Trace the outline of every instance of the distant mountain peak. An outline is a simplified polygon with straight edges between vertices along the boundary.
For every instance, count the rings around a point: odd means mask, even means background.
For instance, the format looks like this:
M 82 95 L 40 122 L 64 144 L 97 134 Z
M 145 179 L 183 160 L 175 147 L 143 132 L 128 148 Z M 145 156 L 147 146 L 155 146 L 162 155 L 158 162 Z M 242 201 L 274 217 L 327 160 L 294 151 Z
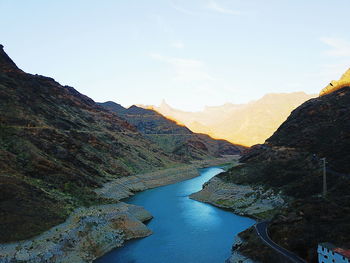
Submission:
M 0 44 L 0 67 L 1 71 L 9 72 L 13 71 L 18 72 L 22 72 L 12 60 L 6 53 L 3 48 L 4 48 L 4 46 Z
M 168 104 L 167 103 L 165 99 L 162 99 L 162 101 L 159 107 L 163 110 L 168 110 L 172 109 L 170 105 Z
M 124 113 L 127 109 L 125 108 L 121 105 L 112 101 L 105 101 L 107 102 L 99 103 L 98 103 L 99 105 L 109 109 L 116 112 L 120 113 Z
M 344 79 L 349 79 L 350 77 L 350 68 L 342 75 L 341 80 Z

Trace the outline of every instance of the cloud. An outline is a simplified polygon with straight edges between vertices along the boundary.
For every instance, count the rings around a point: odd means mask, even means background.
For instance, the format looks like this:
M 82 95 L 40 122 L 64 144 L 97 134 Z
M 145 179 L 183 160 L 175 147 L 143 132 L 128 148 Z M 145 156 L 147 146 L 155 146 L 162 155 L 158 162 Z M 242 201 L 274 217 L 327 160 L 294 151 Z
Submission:
M 226 8 L 221 6 L 215 1 L 209 1 L 205 7 L 206 8 L 220 13 L 234 15 L 240 15 L 241 13 L 241 12 L 234 10 Z
M 176 42 L 171 43 L 171 47 L 179 49 L 181 49 L 185 47 L 184 43 L 180 41 L 176 41 Z
M 196 16 L 205 14 L 202 9 L 206 9 L 212 11 L 218 12 L 222 14 L 235 15 L 239 15 L 243 14 L 240 11 L 234 10 L 224 7 L 216 1 L 212 0 L 206 2 L 206 4 L 199 4 L 200 1 L 196 2 L 197 4 L 194 5 L 192 9 L 196 10 L 197 11 L 192 11 L 191 9 L 185 8 L 181 6 L 177 3 L 179 1 L 172 0 L 170 3 L 171 7 L 176 10 L 182 13 L 187 15 Z M 188 3 L 189 1 L 185 2 Z
M 338 57 L 349 57 L 350 55 L 350 42 L 340 38 L 321 38 L 320 40 L 325 44 L 332 48 L 324 53 L 329 56 Z
M 164 56 L 156 53 L 151 53 L 150 57 L 156 60 L 164 62 L 172 66 L 175 70 L 174 79 L 175 81 L 184 82 L 195 82 L 195 83 L 211 81 L 215 79 L 207 72 L 206 68 L 205 63 L 199 60 L 191 59 L 180 58 Z
M 199 14 L 188 9 L 181 7 L 174 3 L 176 2 L 172 1 L 171 0 L 170 4 L 172 8 L 184 14 L 194 16 L 198 15 Z

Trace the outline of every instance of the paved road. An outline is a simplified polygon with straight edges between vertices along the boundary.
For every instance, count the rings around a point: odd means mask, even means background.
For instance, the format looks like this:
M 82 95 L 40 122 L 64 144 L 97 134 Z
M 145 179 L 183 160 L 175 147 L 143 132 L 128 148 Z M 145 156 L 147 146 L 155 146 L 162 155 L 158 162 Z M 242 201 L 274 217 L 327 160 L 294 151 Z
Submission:
M 299 263 L 308 263 L 293 253 L 285 249 L 272 241 L 268 235 L 267 230 L 267 228 L 268 222 L 264 221 L 265 222 L 260 222 L 255 225 L 255 228 L 259 237 L 261 238 L 263 242 L 279 253 L 286 257 L 290 262 Z

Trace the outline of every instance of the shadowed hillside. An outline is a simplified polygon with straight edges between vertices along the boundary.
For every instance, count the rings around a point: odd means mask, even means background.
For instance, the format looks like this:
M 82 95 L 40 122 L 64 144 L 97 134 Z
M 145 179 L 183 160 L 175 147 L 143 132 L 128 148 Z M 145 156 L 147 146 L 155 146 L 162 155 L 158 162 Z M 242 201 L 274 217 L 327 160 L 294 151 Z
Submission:
M 121 117 L 136 127 L 138 131 L 142 133 L 146 137 L 157 144 L 166 152 L 173 155 L 177 158 L 187 161 L 195 159 L 205 159 L 209 157 L 218 157 L 222 155 L 230 155 L 239 154 L 244 147 L 234 145 L 224 140 L 215 140 L 204 134 L 198 134 L 194 133 L 186 127 L 178 124 L 174 121 L 170 120 L 153 110 L 141 108 L 134 105 L 127 109 L 116 103 L 112 102 L 106 102 L 99 105 L 117 113 Z
M 0 45 L 0 210 L 0 243 L 27 238 L 63 221 L 72 209 L 78 206 L 85 206 L 101 202 L 92 190 L 111 179 L 165 167 L 176 163 L 167 153 L 139 133 L 136 128 L 110 111 L 99 106 L 91 99 L 68 86 L 62 86 L 51 78 L 23 73 L 7 55 Z
M 266 189 L 272 188 L 278 193 L 283 194 L 288 202 L 288 206 L 277 211 L 271 222 L 269 229 L 270 236 L 274 241 L 304 258 L 309 262 L 317 262 L 317 244 L 321 242 L 331 242 L 341 247 L 350 248 L 350 239 L 348 233 L 350 233 L 350 197 L 349 193 L 350 179 L 350 115 L 350 87 L 344 87 L 327 95 L 310 100 L 298 107 L 269 139 L 265 144 L 252 147 L 241 159 L 244 164 L 220 175 L 223 181 L 246 185 L 262 186 Z M 254 259 L 265 262 L 269 259 L 274 258 L 274 252 L 261 243 L 251 228 L 240 235 L 249 243 L 243 244 L 238 250 Z M 322 198 L 322 156 L 327 159 L 327 185 L 328 189 L 326 199 Z

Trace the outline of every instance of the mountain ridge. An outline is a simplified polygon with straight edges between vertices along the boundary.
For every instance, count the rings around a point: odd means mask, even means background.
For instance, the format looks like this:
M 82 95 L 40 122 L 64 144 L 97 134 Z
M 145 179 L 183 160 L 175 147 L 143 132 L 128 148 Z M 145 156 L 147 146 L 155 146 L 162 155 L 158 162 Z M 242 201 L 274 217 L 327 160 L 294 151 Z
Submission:
M 249 146 L 262 143 L 273 134 L 273 133 L 288 116 L 290 112 L 302 103 L 316 96 L 317 95 L 309 95 L 303 92 L 294 92 L 292 93 L 276 93 L 266 94 L 260 99 L 244 104 L 235 104 L 227 103 L 221 106 L 211 107 L 206 107 L 202 112 L 190 112 L 174 109 L 164 101 L 159 107 L 153 106 L 141 106 L 143 107 L 153 109 L 165 116 L 185 125 L 194 132 L 201 133 L 205 133 L 216 139 L 224 139 L 229 141 L 234 144 Z
M 52 78 L 25 73 L 16 66 L 3 49 L 0 49 L 0 197 L 1 232 L 0 242 L 14 241 L 28 238 L 64 221 L 72 210 L 80 206 L 87 206 L 109 202 L 97 196 L 93 190 L 110 180 L 132 174 L 160 169 L 181 163 L 145 137 L 132 125 L 117 115 L 96 104 L 93 100 L 69 86 L 62 86 Z
M 189 161 L 192 159 L 201 159 L 211 157 L 219 157 L 223 155 L 233 155 L 238 154 L 245 148 L 240 146 L 232 144 L 224 140 L 216 140 L 205 134 L 200 134 L 194 133 L 185 126 L 179 124 L 172 120 L 165 117 L 154 110 L 142 108 L 135 105 L 133 105 L 126 109 L 118 104 L 111 102 L 104 103 L 100 103 L 100 105 L 119 114 L 119 116 L 123 118 L 132 124 L 145 136 L 157 144 L 166 152 L 170 154 L 174 154 L 184 160 Z
M 294 110 L 287 119 L 264 144 L 254 146 L 244 153 L 240 160 L 241 165 L 217 176 L 218 180 L 224 184 L 233 184 L 237 187 L 249 185 L 254 188 L 265 189 L 265 193 L 273 190 L 275 196 L 281 196 L 287 203 L 261 215 L 270 221 L 268 229 L 271 239 L 278 244 L 296 254 L 311 263 L 318 262 L 317 251 L 317 243 L 330 242 L 342 247 L 350 247 L 350 240 L 347 234 L 350 230 L 350 196 L 348 190 L 350 183 L 350 157 L 348 153 L 350 149 L 350 119 L 348 114 L 350 102 L 350 87 L 347 86 L 320 97 L 309 100 Z M 242 232 L 239 236 L 245 241 L 236 247 L 237 251 L 257 261 L 266 262 L 273 260 L 275 262 L 285 262 L 275 252 L 261 242 L 254 229 L 252 228 Z M 323 196 L 323 174 L 321 158 L 326 158 L 327 190 L 326 196 Z

